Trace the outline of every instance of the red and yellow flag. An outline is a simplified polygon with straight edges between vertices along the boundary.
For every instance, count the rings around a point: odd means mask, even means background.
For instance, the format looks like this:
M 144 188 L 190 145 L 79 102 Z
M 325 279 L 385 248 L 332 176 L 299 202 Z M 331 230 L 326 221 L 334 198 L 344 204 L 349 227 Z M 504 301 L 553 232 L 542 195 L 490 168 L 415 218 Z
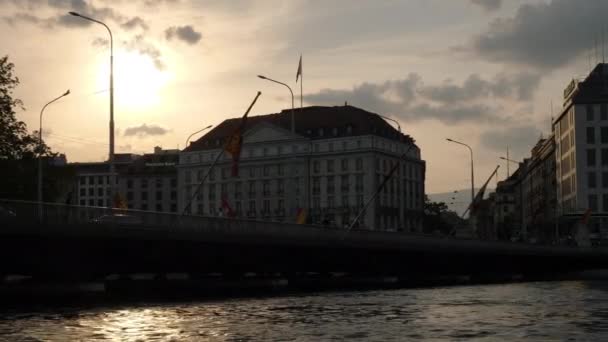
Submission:
M 296 218 L 296 223 L 299 224 L 304 224 L 306 221 L 306 213 L 305 209 L 301 208 L 298 208 Z
M 238 163 L 240 158 L 240 154 L 242 149 L 243 138 L 243 134 L 247 120 L 248 112 L 246 112 L 242 118 L 240 124 L 235 130 L 226 143 L 224 150 L 231 154 L 233 160 L 232 171 L 232 176 L 234 177 L 238 176 Z

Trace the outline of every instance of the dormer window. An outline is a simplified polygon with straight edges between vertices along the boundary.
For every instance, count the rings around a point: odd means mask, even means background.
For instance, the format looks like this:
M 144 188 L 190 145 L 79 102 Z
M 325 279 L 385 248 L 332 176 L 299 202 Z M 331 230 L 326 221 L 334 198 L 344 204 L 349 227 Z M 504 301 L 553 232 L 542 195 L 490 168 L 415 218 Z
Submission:
M 318 133 L 319 136 L 323 136 L 324 135 L 324 131 L 323 128 L 319 128 Z
M 347 134 L 351 134 L 352 132 L 352 126 L 348 125 L 346 128 Z
M 338 130 L 337 128 L 333 128 L 332 130 L 333 136 L 337 136 L 338 134 Z
M 311 134 L 312 136 L 312 132 L 309 128 L 306 132 L 306 134 L 310 136 Z

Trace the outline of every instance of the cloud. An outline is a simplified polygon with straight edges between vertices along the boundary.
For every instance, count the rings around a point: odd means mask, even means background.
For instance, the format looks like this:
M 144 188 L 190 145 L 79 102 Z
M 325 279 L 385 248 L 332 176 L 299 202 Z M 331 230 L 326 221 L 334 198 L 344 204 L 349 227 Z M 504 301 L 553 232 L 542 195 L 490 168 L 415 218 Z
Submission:
M 480 137 L 480 144 L 486 148 L 496 152 L 503 154 L 508 146 L 510 151 L 512 151 L 514 156 L 529 156 L 531 149 L 538 140 L 542 132 L 536 127 L 532 125 L 518 125 L 518 126 L 494 128 L 484 132 Z
M 162 55 L 161 51 L 152 44 L 146 41 L 143 35 L 140 34 L 135 36 L 129 41 L 123 41 L 123 44 L 127 50 L 136 52 L 142 55 L 149 56 L 147 57 L 151 58 L 155 66 L 159 70 L 165 70 L 166 66 L 162 59 Z
M 150 28 L 149 27 L 145 21 L 141 18 L 138 16 L 136 16 L 123 23 L 120 25 L 123 29 L 127 30 L 131 30 L 136 28 L 139 27 L 145 31 L 146 31 Z
M 594 37 L 598 37 L 605 24 L 605 17 L 608 12 L 608 1 L 601 0 L 591 1 L 552 0 L 554 1 L 521 5 L 514 17 L 497 19 L 491 23 L 486 31 L 474 38 L 472 50 L 487 60 L 494 62 L 502 62 L 529 66 L 546 69 L 553 69 L 563 66 L 589 51 L 593 45 Z
M 164 135 L 170 132 L 170 130 L 166 128 L 153 124 L 147 125 L 145 123 L 139 126 L 130 127 L 126 128 L 124 132 L 124 136 L 136 136 L 140 138 L 147 136 L 155 136 Z
M 109 39 L 98 37 L 97 37 L 92 41 L 92 45 L 95 46 L 105 47 L 109 46 Z
M 503 98 L 514 97 L 519 100 L 530 100 L 539 84 L 541 78 L 540 74 L 535 74 L 522 72 L 514 75 L 507 75 L 503 73 L 496 75 L 493 80 L 489 81 L 482 79 L 479 75 L 475 74 L 470 75 L 464 82 L 462 86 L 456 85 L 448 81 L 441 85 L 425 87 L 419 91 L 425 96 L 432 100 L 445 103 L 467 101 L 492 96 L 498 98 Z
M 184 26 L 176 26 L 170 27 L 165 30 L 165 36 L 167 40 L 171 40 L 174 38 L 181 40 L 191 45 L 196 44 L 200 40 L 202 36 L 200 32 L 195 31 L 191 25 Z
M 474 4 L 479 6 L 482 8 L 486 11 L 494 11 L 500 9 L 500 8 L 502 4 L 502 0 L 469 0 Z
M 392 80 L 379 83 L 365 83 L 354 86 L 352 90 L 338 89 L 323 89 L 316 93 L 306 95 L 306 102 L 325 105 L 334 105 L 346 102 L 360 107 L 381 113 L 392 115 L 408 121 L 431 120 L 437 120 L 447 124 L 454 124 L 464 122 L 470 122 L 503 123 L 510 118 L 501 114 L 505 105 L 512 107 L 511 112 L 517 107 L 527 103 L 532 99 L 540 81 L 540 75 L 524 73 L 509 75 L 502 73 L 496 75 L 488 81 L 476 74 L 470 75 L 461 85 L 455 84 L 451 81 L 446 81 L 438 85 L 424 85 L 421 77 L 415 73 L 410 73 L 406 78 L 399 80 Z
M 88 27 L 94 23 L 71 15 L 66 12 L 72 11 L 103 21 L 111 20 L 117 23 L 125 30 L 131 30 L 137 27 L 147 30 L 149 25 L 140 17 L 130 17 L 115 11 L 113 7 L 97 7 L 83 0 L 47 0 L 49 1 L 31 0 L 17 1 L 13 0 L 12 4 L 18 8 L 28 11 L 46 6 L 57 13 L 49 17 L 45 18 L 30 14 L 26 12 L 17 13 L 10 16 L 2 16 L 3 20 L 11 25 L 15 25 L 21 23 L 37 25 L 45 29 L 60 27 L 73 28 Z
M 162 4 L 171 4 L 171 5 L 179 3 L 179 0 L 144 0 L 144 6 L 151 8 L 154 8 Z

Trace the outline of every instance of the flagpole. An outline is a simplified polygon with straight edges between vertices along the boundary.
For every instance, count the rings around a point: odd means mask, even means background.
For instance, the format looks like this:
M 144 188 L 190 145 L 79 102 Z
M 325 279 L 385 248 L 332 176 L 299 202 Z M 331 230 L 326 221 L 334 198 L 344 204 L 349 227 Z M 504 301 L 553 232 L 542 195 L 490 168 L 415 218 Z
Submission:
M 300 76 L 301 82 L 300 80 L 301 90 L 301 110 L 303 107 L 303 66 L 301 70 Z M 302 54 L 301 56 L 301 61 L 302 59 Z
M 347 231 L 350 231 L 359 219 L 361 215 L 365 212 L 370 205 L 375 199 L 382 190 L 388 181 L 392 176 L 399 166 L 399 162 L 406 157 L 408 152 L 413 146 L 413 144 L 410 144 L 407 150 L 400 156 L 395 164 L 391 169 L 388 174 L 383 181 L 379 186 L 376 191 L 361 210 L 359 212 L 355 218 L 351 223 L 347 229 Z
M 227 144 L 231 142 L 232 139 L 228 139 L 216 157 L 214 161 L 208 170 L 203 178 L 199 183 L 196 190 L 192 195 L 187 205 L 182 212 L 182 216 L 190 209 L 193 201 L 200 191 L 201 188 L 205 181 L 208 177 L 211 171 L 219 161 L 220 157 L 224 154 L 225 150 Z M 244 117 L 249 113 L 253 106 L 256 102 L 261 93 L 259 90 L 256 96 L 244 115 Z M 244 134 L 241 131 L 240 134 Z

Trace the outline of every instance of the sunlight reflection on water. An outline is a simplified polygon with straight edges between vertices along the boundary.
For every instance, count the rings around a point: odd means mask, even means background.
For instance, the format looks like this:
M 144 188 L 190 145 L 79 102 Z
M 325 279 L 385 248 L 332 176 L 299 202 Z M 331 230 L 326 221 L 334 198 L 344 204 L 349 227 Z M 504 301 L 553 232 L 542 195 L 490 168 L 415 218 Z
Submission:
M 0 340 L 14 341 L 25 340 L 63 341 L 68 340 L 173 341 L 248 341 L 289 340 L 314 341 L 335 339 L 344 340 L 357 340 L 398 341 L 411 339 L 467 340 L 472 338 L 490 340 L 518 340 L 524 338 L 542 340 L 565 339 L 604 340 L 608 339 L 608 282 L 572 282 L 527 283 L 381 291 L 323 293 L 294 296 L 183 303 L 144 304 L 89 308 L 49 308 L 26 312 L 15 310 L 0 313 Z

